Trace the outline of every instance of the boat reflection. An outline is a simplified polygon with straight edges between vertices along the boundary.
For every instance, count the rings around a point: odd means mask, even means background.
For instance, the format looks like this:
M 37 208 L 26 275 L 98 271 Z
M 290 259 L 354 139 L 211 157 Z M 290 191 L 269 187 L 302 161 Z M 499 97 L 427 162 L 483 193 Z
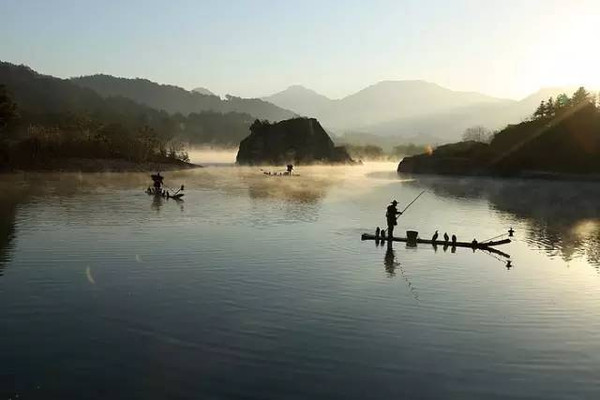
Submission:
M 491 209 L 512 219 L 516 222 L 526 222 L 525 240 L 531 247 L 545 251 L 550 257 L 559 256 L 567 262 L 577 257 L 584 257 L 592 265 L 600 268 L 600 192 L 600 185 L 592 182 L 570 182 L 523 179 L 459 178 L 423 176 L 407 183 L 420 190 L 425 189 L 442 198 L 451 198 L 462 201 L 487 200 Z

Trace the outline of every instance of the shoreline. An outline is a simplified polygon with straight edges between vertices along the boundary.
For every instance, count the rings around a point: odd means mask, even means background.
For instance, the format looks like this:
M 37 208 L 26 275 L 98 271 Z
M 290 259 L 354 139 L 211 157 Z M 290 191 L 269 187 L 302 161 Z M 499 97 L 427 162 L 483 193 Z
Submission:
M 173 171 L 203 168 L 201 165 L 176 160 L 165 162 L 144 162 L 140 163 L 121 159 L 99 159 L 77 158 L 70 158 L 68 159 L 56 159 L 48 160 L 43 163 L 29 166 L 14 166 L 0 167 L 0 174 L 27 172 L 43 173 L 66 172 L 87 172 L 91 173 L 114 172 L 140 172 Z
M 403 171 L 396 169 L 397 175 L 413 175 L 434 177 L 465 178 L 480 178 L 506 180 L 519 179 L 564 182 L 600 182 L 600 174 L 596 173 L 588 174 L 575 174 L 533 170 L 526 170 L 511 174 L 477 173 L 478 172 L 458 174 L 460 173 L 427 172 Z

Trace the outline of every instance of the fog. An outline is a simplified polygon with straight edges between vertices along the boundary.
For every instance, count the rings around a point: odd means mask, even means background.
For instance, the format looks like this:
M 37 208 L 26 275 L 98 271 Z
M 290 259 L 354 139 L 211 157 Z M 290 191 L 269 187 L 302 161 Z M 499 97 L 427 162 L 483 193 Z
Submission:
M 236 148 L 225 149 L 221 148 L 205 147 L 193 147 L 188 150 L 188 154 L 192 163 L 201 165 L 210 164 L 228 164 L 235 163 L 237 153 L 238 149 Z

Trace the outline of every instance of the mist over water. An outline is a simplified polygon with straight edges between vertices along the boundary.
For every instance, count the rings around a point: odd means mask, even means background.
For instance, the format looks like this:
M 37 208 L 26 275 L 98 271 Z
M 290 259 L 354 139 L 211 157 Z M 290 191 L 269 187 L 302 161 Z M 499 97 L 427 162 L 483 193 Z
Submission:
M 0 176 L 0 314 L 0 352 L 3 366 L 2 392 L 23 397 L 150 398 L 494 398 L 595 398 L 600 392 L 596 371 L 600 370 L 600 240 L 599 189 L 594 184 L 514 180 L 467 179 L 397 176 L 395 162 L 349 167 L 297 167 L 297 177 L 265 176 L 259 167 L 213 166 L 217 163 L 231 163 L 236 154 L 198 153 L 192 161 L 208 164 L 206 168 L 164 173 L 168 187 L 186 186 L 183 203 L 145 195 L 150 174 L 32 174 Z M 515 242 L 500 248 L 511 255 L 511 269 L 504 260 L 476 250 L 394 244 L 390 247 L 360 240 L 360 234 L 385 225 L 385 207 L 395 198 L 402 208 L 425 189 L 426 193 L 398 220 L 397 234 L 413 228 L 427 239 L 436 230 L 457 235 L 459 240 L 487 239 L 515 228 Z
M 225 149 L 206 147 L 191 147 L 188 152 L 191 162 L 200 165 L 209 164 L 232 164 L 236 162 L 237 149 Z

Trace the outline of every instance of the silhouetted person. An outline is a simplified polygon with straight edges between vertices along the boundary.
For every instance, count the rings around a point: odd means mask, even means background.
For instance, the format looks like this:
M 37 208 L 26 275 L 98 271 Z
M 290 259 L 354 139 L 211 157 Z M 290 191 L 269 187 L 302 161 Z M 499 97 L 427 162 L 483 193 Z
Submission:
M 287 167 L 287 172 L 290 176 L 292 174 L 293 168 L 294 168 L 292 164 L 288 164 Z
M 392 238 L 393 236 L 393 231 L 396 224 L 397 226 L 397 217 L 403 213 L 399 211 L 398 211 L 396 205 L 397 207 L 398 202 L 394 199 L 391 204 L 387 207 L 386 215 L 388 231 L 388 238 Z
M 452 245 L 455 246 L 457 241 L 457 239 L 456 235 L 453 234 L 452 237 Z
M 438 235 L 438 231 L 437 229 L 432 237 L 432 242 L 436 242 L 438 238 L 439 234 Z
M 162 189 L 163 181 L 164 177 L 160 175 L 160 172 L 157 172 L 157 174 L 153 174 L 152 173 L 151 178 L 153 181 L 154 192 L 158 194 L 162 194 Z
M 379 229 L 381 228 L 377 227 L 375 233 L 376 238 L 378 238 L 380 235 L 381 230 Z
M 449 237 L 447 233 L 444 233 L 444 241 L 447 242 L 449 241 Z

